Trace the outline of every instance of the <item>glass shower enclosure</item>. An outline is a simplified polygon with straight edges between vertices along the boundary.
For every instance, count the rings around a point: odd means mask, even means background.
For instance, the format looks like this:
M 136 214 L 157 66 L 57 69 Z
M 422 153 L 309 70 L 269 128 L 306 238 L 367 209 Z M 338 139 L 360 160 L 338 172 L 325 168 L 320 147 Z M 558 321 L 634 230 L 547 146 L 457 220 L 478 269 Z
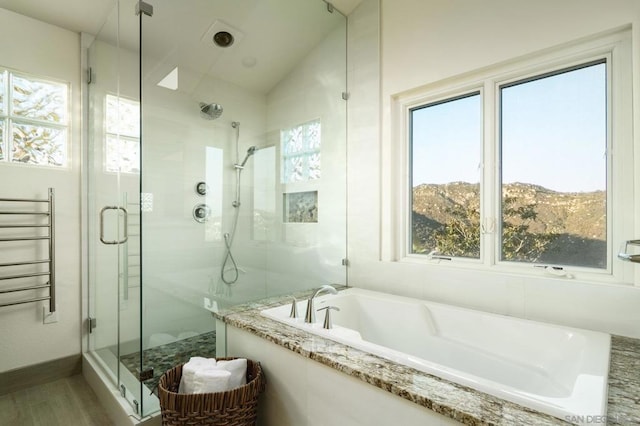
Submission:
M 89 307 L 89 350 L 140 418 L 159 411 L 158 400 L 151 392 L 162 372 L 192 356 L 216 356 L 215 322 L 212 313 L 244 302 L 330 284 L 346 284 L 346 17 L 323 0 L 233 0 L 141 1 L 118 0 L 88 50 L 90 81 L 88 88 L 88 140 L 86 146 Z

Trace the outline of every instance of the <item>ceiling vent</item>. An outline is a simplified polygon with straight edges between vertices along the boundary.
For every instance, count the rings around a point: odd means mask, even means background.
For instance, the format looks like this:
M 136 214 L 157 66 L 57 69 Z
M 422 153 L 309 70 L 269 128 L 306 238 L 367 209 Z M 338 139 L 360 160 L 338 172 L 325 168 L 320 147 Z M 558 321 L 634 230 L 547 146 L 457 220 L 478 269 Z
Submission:
M 209 44 L 217 47 L 228 48 L 241 42 L 244 37 L 244 32 L 221 20 L 215 20 L 200 40 L 201 43 Z

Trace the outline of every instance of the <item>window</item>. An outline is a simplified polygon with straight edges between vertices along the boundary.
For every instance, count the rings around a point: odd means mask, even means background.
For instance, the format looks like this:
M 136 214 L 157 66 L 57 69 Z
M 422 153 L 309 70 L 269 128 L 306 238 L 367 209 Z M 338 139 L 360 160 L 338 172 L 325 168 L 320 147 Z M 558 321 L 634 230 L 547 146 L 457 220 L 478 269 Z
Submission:
M 607 128 L 607 65 L 605 59 L 593 64 L 582 64 L 577 67 L 500 86 L 501 197 L 501 260 L 606 268 L 607 238 L 606 220 L 607 180 L 606 176 Z
M 0 161 L 46 166 L 65 167 L 68 161 L 68 95 L 69 89 L 67 84 L 47 80 L 0 68 Z
M 282 158 L 282 171 L 281 175 L 282 183 L 291 183 L 295 182 L 319 179 L 321 175 L 321 157 L 320 153 L 321 141 L 321 125 L 320 120 L 315 120 L 287 129 L 281 130 L 280 134 Z
M 481 96 L 478 92 L 421 106 L 410 110 L 412 214 L 411 245 L 412 253 L 437 253 L 441 255 L 480 258 L 480 181 L 479 166 L 481 162 Z
M 629 236 L 624 232 L 632 229 L 633 193 L 626 182 L 634 181 L 632 131 L 630 38 L 627 30 L 619 33 L 590 41 L 581 47 L 573 46 L 479 72 L 474 76 L 456 81 L 457 87 L 438 84 L 419 95 L 408 94 L 406 98 L 398 97 L 404 115 L 407 142 L 405 182 L 408 188 L 401 250 L 405 257 L 440 261 L 445 260 L 478 267 L 512 268 L 540 267 L 556 275 L 577 273 L 593 277 L 611 275 L 616 279 L 630 279 L 629 268 L 613 261 L 616 248 Z
M 107 95 L 105 109 L 106 136 L 105 147 L 105 170 L 109 172 L 139 173 L 140 169 L 140 102 L 112 95 Z

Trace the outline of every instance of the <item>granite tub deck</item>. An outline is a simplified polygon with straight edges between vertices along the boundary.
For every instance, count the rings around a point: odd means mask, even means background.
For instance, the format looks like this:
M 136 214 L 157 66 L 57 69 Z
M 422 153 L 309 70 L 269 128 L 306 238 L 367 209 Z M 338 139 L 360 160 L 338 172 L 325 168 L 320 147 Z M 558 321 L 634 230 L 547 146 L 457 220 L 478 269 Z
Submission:
M 290 296 L 272 298 L 239 306 L 213 314 L 219 319 L 230 325 L 247 331 L 299 354 L 323 364 L 467 425 L 565 425 L 575 423 L 585 424 L 640 425 L 640 340 L 612 335 L 609 380 L 607 418 L 575 418 L 568 422 L 469 388 L 419 371 L 283 324 L 260 315 L 261 310 L 289 303 L 293 300 Z M 291 295 L 299 299 L 308 297 L 312 292 L 302 292 Z

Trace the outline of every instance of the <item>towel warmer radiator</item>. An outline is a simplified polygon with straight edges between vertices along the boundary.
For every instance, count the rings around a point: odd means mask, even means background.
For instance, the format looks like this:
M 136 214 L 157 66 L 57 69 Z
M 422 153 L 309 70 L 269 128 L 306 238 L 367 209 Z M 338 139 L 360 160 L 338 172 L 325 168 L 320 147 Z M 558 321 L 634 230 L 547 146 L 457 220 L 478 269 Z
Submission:
M 0 295 L 4 294 L 33 291 L 48 288 L 49 296 L 36 296 L 26 299 L 0 303 L 0 307 L 2 307 L 48 300 L 50 313 L 54 313 L 56 308 L 55 285 L 55 212 L 54 189 L 48 188 L 48 199 L 0 198 L 0 218 L 6 218 L 11 217 L 15 218 L 32 217 L 32 221 L 28 223 L 15 222 L 8 220 L 0 220 L 0 231 L 5 231 L 13 229 L 35 229 L 34 235 L 0 235 L 0 243 L 26 241 L 48 241 L 48 258 L 42 259 L 13 261 L 0 263 L 0 270 L 7 268 L 25 267 L 45 264 L 49 267 L 47 271 L 35 271 L 18 273 L 0 274 L 0 282 L 28 278 L 40 277 L 44 276 L 48 278 L 48 282 L 31 285 L 27 287 L 21 286 L 5 289 L 0 287 Z M 36 206 L 42 203 L 47 203 L 47 210 L 42 210 L 35 207 L 28 210 L 18 210 L 19 206 L 30 205 Z M 36 229 L 47 229 L 47 235 L 40 235 Z M 46 223 L 43 223 L 42 217 L 46 217 Z

